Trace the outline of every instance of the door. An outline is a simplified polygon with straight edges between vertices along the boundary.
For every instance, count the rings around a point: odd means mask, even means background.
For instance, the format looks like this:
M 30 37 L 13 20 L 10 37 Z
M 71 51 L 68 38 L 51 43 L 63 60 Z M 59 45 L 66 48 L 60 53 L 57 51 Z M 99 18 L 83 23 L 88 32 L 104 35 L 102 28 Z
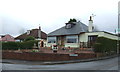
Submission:
M 61 47 L 65 46 L 64 45 L 64 38 L 65 40 L 64 36 L 60 36 L 58 37 L 57 38 L 57 45 Z
M 41 47 L 44 47 L 44 43 L 45 42 L 41 41 Z
M 64 46 L 64 40 L 65 40 L 64 36 L 61 36 L 61 46 L 65 47 Z

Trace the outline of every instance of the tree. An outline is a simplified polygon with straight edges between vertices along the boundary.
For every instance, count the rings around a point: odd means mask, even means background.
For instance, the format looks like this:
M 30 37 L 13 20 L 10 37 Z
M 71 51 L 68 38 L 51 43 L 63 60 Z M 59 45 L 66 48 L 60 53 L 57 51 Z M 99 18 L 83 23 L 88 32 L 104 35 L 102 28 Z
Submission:
M 24 41 L 36 40 L 35 39 L 33 36 L 28 36 L 27 39 L 26 37 Z
M 74 22 L 78 22 L 77 21 L 74 17 L 72 21 Z
M 71 19 L 67 22 L 69 23 L 73 22 L 77 22 L 78 21 L 74 18 L 72 19 Z

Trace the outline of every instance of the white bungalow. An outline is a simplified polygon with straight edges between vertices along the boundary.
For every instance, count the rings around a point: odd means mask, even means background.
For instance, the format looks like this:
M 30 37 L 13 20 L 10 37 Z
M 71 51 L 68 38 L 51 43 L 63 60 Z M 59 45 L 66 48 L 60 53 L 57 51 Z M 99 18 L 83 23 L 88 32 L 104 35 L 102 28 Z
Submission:
M 91 16 L 90 15 L 89 26 L 87 26 L 81 22 L 80 21 L 78 22 L 70 22 L 66 23 L 66 25 L 48 34 L 47 41 L 47 46 L 49 47 L 53 45 L 58 45 L 60 47 L 68 47 L 79 48 L 83 42 L 84 44 L 85 42 L 86 47 L 87 47 L 93 43 L 94 43 L 97 37 L 104 37 L 116 40 L 119 38 L 115 35 L 114 34 L 103 31 L 99 31 L 94 28 L 93 30 L 93 21 Z

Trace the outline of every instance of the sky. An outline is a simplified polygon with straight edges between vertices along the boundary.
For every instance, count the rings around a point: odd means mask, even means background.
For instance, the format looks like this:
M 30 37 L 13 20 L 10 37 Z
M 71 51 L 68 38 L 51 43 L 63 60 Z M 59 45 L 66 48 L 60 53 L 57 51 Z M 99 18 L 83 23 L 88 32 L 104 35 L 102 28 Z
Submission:
M 85 24 L 88 25 L 89 16 L 93 14 L 97 16 L 94 16 L 93 21 L 94 26 L 101 31 L 105 31 L 113 33 L 118 26 L 118 4 L 119 0 L 1 0 L 0 3 L 0 35 L 7 34 L 9 34 L 15 37 L 27 31 L 28 30 L 34 29 L 39 27 L 39 23 L 43 32 L 47 33 L 47 34 L 63 26 L 68 22 L 70 18 L 75 18 Z

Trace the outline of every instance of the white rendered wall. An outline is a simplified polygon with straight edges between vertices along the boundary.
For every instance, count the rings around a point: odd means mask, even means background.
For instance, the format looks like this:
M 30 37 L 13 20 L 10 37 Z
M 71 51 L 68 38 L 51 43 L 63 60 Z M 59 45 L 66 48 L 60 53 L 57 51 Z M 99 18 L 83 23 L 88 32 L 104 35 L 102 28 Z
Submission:
M 80 34 L 79 37 L 79 42 L 87 42 L 87 39 L 88 37 L 86 33 L 82 33 L 84 34 Z
M 118 40 L 118 37 L 110 34 L 104 33 L 104 37 L 109 38 L 114 40 Z
M 89 21 L 88 31 L 91 32 L 92 32 L 93 28 L 93 21 L 91 21 L 93 20 Z
M 79 35 L 79 41 L 77 42 L 87 42 L 88 40 L 88 36 L 93 35 L 98 35 L 98 37 L 104 37 L 116 40 L 118 40 L 118 37 L 114 35 L 109 34 L 104 32 L 91 32 L 87 33 L 84 33 Z M 73 47 L 79 47 L 79 43 L 65 43 L 65 47 L 70 47 L 68 46 Z M 50 47 L 52 45 L 56 45 L 56 43 L 47 43 L 47 47 Z M 66 42 L 66 41 L 65 40 L 65 42 Z
M 88 42 L 88 36 L 93 35 L 98 35 L 98 37 L 104 37 L 115 40 L 118 40 L 118 37 L 114 35 L 109 34 L 104 32 L 93 32 L 89 33 L 86 33 L 87 39 Z
M 65 43 L 65 47 L 77 47 L 75 48 L 79 47 L 79 44 L 78 43 Z

